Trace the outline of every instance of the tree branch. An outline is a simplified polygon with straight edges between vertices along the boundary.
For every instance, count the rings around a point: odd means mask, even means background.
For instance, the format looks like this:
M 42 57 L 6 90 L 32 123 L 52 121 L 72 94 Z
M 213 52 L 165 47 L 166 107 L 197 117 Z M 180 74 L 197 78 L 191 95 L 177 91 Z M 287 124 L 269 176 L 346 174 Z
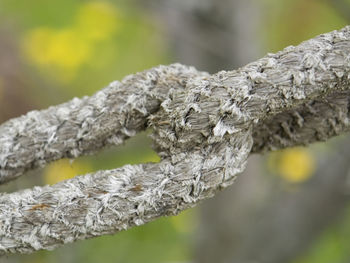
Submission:
M 40 249 L 51 249 L 65 243 L 115 232 L 148 222 L 164 215 L 172 215 L 195 205 L 200 201 L 214 195 L 215 191 L 231 184 L 238 173 L 242 172 L 251 151 L 257 152 L 323 140 L 348 130 L 349 118 L 350 27 L 319 36 L 294 47 L 289 47 L 276 54 L 272 54 L 235 71 L 223 71 L 213 75 L 178 64 L 159 67 L 127 77 L 121 82 L 116 82 L 92 96 L 79 99 L 41 111 L 35 111 L 0 126 L 0 182 L 6 182 L 19 176 L 26 171 L 64 157 L 75 157 L 94 152 L 108 145 L 118 144 L 146 127 L 153 127 L 155 148 L 162 158 L 162 162 L 137 165 L 80 176 L 51 186 L 38 187 L 0 196 L 0 253 L 16 252 L 27 253 Z

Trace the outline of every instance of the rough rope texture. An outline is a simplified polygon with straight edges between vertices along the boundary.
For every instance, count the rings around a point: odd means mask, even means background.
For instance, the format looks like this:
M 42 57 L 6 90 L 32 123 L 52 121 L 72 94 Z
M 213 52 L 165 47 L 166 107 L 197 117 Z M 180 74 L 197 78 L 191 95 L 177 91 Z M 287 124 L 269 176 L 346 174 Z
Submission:
M 158 67 L 127 77 L 121 82 L 114 82 L 91 97 L 85 97 L 41 111 L 33 111 L 19 118 L 10 120 L 0 126 L 0 181 L 5 182 L 14 179 L 30 169 L 41 167 L 50 162 L 65 157 L 73 158 L 94 152 L 108 145 L 117 145 L 147 127 L 152 127 L 155 149 L 162 158 L 162 162 L 136 165 L 80 176 L 51 186 L 38 187 L 0 196 L 0 254 L 11 253 L 28 253 L 41 249 L 52 249 L 60 245 L 78 240 L 112 233 L 148 222 L 164 215 L 174 215 L 185 209 L 196 205 L 199 201 L 213 196 L 217 190 L 229 186 L 245 167 L 247 158 L 251 152 L 258 152 L 325 140 L 332 136 L 345 132 L 349 129 L 349 119 L 350 25 L 340 30 L 321 35 L 294 47 L 289 47 L 276 54 L 271 54 L 236 71 L 223 71 L 213 75 L 179 64 Z

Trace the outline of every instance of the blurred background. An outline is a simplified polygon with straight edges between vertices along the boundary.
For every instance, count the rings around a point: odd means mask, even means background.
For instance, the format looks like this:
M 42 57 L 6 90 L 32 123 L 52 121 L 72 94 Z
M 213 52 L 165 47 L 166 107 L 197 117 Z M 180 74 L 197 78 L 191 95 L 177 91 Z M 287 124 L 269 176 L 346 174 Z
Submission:
M 0 0 L 0 123 L 34 109 L 42 109 L 68 100 L 75 96 L 90 95 L 114 80 L 120 80 L 125 76 L 157 65 L 179 62 L 213 73 L 222 70 L 231 70 L 257 59 L 269 52 L 275 52 L 289 45 L 295 45 L 318 34 L 341 28 L 350 22 L 350 0 L 97 0 L 63 0 L 57 1 L 35 0 Z M 1 258 L 0 262 L 11 263 L 101 262 L 185 263 L 195 262 L 274 263 L 286 262 L 299 263 L 341 263 L 350 262 L 350 139 L 345 136 L 305 148 L 299 147 L 251 157 L 246 172 L 239 177 L 233 186 L 195 208 L 175 217 L 163 218 L 149 224 L 116 234 L 70 244 L 51 252 L 42 251 L 29 255 L 18 255 Z M 8 192 L 35 185 L 53 184 L 79 174 L 131 164 L 160 160 L 153 150 L 147 132 L 129 140 L 124 146 L 105 150 L 98 155 L 71 160 L 61 160 L 1 187 L 0 192 Z

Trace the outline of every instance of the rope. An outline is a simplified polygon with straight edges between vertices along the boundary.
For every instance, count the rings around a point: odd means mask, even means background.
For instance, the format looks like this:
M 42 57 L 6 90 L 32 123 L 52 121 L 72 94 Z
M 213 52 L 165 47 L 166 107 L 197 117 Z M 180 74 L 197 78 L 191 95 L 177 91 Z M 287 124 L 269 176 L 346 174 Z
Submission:
M 295 47 L 289 47 L 275 54 L 269 54 L 263 58 L 234 71 L 222 71 L 213 75 L 179 64 L 158 67 L 126 77 L 120 82 L 116 81 L 90 97 L 76 98 L 69 102 L 40 111 L 32 111 L 21 117 L 8 121 L 0 126 L 0 182 L 4 183 L 22 175 L 27 171 L 65 157 L 72 158 L 93 153 L 107 146 L 118 145 L 137 133 L 151 126 L 155 149 L 161 158 L 161 162 L 126 166 L 76 177 L 51 186 L 38 187 L 0 196 L 0 254 L 13 253 L 29 253 L 42 249 L 50 249 L 77 240 L 113 233 L 154 220 L 160 216 L 175 215 L 185 209 L 195 206 L 198 202 L 213 196 L 218 189 L 222 189 L 233 183 L 237 175 L 243 171 L 250 154 L 321 141 L 349 130 L 350 25 L 342 29 L 318 36 Z

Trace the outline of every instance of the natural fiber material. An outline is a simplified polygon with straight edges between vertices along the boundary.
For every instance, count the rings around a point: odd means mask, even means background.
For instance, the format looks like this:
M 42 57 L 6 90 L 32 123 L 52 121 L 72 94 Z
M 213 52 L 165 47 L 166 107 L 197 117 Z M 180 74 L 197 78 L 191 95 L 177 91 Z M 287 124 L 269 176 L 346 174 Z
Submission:
M 325 140 L 332 136 L 345 132 L 349 129 L 349 118 L 350 26 L 341 30 L 322 35 L 294 47 L 289 47 L 276 54 L 271 54 L 236 71 L 223 71 L 213 75 L 178 64 L 157 67 L 125 78 L 122 82 L 114 82 L 91 97 L 79 99 L 41 111 L 33 111 L 19 118 L 11 120 L 0 126 L 0 181 L 5 182 L 20 176 L 26 171 L 65 157 L 71 158 L 92 153 L 108 145 L 117 145 L 147 127 L 152 127 L 155 149 L 162 158 L 162 162 L 136 165 L 80 176 L 51 186 L 39 187 L 0 196 L 0 253 L 16 252 L 27 253 L 41 249 L 51 249 L 68 242 L 116 232 L 136 225 L 140 225 L 164 215 L 173 215 L 196 204 L 201 200 L 211 197 L 219 189 L 227 187 L 245 167 L 247 158 L 250 153 Z

